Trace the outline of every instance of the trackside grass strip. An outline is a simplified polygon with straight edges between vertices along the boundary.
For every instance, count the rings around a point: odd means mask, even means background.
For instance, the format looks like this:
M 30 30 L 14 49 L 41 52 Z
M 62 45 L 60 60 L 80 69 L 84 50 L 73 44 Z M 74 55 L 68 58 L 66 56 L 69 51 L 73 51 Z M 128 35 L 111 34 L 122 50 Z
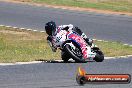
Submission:
M 47 44 L 46 38 L 46 34 L 44 33 L 28 31 L 18 29 L 14 29 L 10 28 L 0 27 L 0 62 L 19 62 L 17 61 L 21 62 L 32 61 L 43 59 L 47 59 L 45 60 L 52 59 L 58 59 L 59 55 L 59 53 L 53 54 L 55 53 L 51 52 L 51 51 L 50 47 Z
M 4 63 L 11 62 L 13 63 L 18 62 L 24 62 L 40 60 L 46 60 L 61 59 L 60 56 L 60 50 L 59 50 L 55 53 L 53 53 L 47 43 L 46 39 L 47 35 L 44 33 L 30 31 L 17 29 L 2 27 L 0 27 L 0 63 Z M 124 46 L 122 43 L 114 42 L 115 43 L 109 42 L 99 42 L 95 41 L 95 42 L 102 50 L 105 54 L 105 56 L 119 56 L 132 54 L 132 47 L 128 46 Z
M 31 2 L 43 4 L 55 5 L 68 6 L 79 7 L 88 8 L 92 8 L 104 10 L 108 10 L 120 12 L 132 12 L 132 0 L 14 0 L 16 1 Z

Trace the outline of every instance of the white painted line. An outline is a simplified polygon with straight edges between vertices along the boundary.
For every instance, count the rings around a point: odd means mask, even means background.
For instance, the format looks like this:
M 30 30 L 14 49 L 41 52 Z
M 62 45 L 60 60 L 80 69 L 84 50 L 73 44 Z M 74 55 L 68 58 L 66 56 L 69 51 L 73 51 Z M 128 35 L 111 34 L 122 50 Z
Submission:
M 64 60 L 56 60 L 54 61 L 62 62 Z
M 128 57 L 132 57 L 132 55 L 127 55 Z
M 115 59 L 117 57 L 104 57 L 104 59 Z
M 93 39 L 94 41 L 98 39 Z
M 123 45 L 128 46 L 130 44 L 125 44 Z
M 132 57 L 132 55 L 127 55 L 125 56 L 121 56 L 109 57 L 105 57 L 105 59 L 112 59 L 125 58 Z
M 34 61 L 30 62 L 17 62 L 14 64 L 18 65 L 29 64 L 33 64 L 42 63 L 42 61 Z
M 0 63 L 0 66 L 5 66 L 12 65 L 16 65 L 12 63 Z
M 26 30 L 31 31 L 33 29 L 28 29 Z
M 10 63 L 0 63 L 0 66 L 4 66 L 15 65 L 22 65 L 31 64 L 35 64 L 42 63 L 42 61 L 34 61 L 30 62 L 22 62 Z
M 34 30 L 32 31 L 37 32 L 39 30 Z
M 25 30 L 27 28 L 20 28 L 21 30 Z
M 0 25 L 2 27 L 5 25 Z
M 18 27 L 13 27 L 14 29 L 18 29 Z
M 11 26 L 5 26 L 8 28 L 13 27 Z
M 98 40 L 96 41 L 100 41 L 100 42 L 104 40 Z
M 129 46 L 132 47 L 132 45 Z
M 41 31 L 39 32 L 45 33 L 45 31 Z
M 119 56 L 121 57 L 117 57 L 120 58 L 127 58 L 129 56 Z

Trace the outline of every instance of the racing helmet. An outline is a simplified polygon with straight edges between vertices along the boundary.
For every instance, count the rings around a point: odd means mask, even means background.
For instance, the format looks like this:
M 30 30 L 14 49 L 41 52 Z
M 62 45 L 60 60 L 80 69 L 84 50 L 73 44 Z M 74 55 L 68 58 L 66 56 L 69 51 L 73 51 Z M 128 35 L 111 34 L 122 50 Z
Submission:
M 45 30 L 48 35 L 52 35 L 56 30 L 56 26 L 55 22 L 51 21 L 45 24 Z

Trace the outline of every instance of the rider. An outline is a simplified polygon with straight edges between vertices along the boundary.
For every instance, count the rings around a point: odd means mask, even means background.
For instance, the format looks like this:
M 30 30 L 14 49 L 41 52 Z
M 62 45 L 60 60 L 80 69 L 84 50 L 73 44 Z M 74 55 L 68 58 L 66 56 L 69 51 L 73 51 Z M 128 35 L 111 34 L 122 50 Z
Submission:
M 51 21 L 45 24 L 45 30 L 48 35 L 49 35 L 47 38 L 47 40 L 51 40 L 49 41 L 53 43 L 52 41 L 52 37 L 56 35 L 60 30 L 65 30 L 63 29 L 70 31 L 74 31 L 78 33 L 88 44 L 89 45 L 91 46 L 93 42 L 93 40 L 88 38 L 85 34 L 85 33 L 82 32 L 78 27 L 74 27 L 72 24 L 66 25 L 61 25 L 57 27 L 56 26 L 55 22 Z M 55 47 L 55 46 L 54 45 L 54 47 Z
M 51 44 L 50 45 L 52 49 L 53 52 L 56 52 L 57 48 L 58 47 L 54 41 L 54 39 L 53 39 L 56 35 L 58 33 L 62 30 L 73 31 L 77 32 L 88 44 L 90 47 L 92 44 L 93 40 L 88 38 L 78 27 L 74 27 L 72 24 L 66 25 L 61 25 L 56 27 L 56 23 L 52 21 L 48 22 L 45 24 L 45 30 L 48 35 L 47 40 L 50 41 Z

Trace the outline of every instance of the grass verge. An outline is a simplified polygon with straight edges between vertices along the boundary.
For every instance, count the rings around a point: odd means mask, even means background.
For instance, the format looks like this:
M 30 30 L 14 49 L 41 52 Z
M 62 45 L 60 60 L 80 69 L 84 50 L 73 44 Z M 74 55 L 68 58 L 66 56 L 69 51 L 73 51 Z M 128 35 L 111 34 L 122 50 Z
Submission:
M 47 43 L 46 39 L 47 35 L 44 33 L 30 31 L 17 29 L 2 27 L 0 27 L 0 63 L 14 62 L 23 62 L 39 60 L 48 60 L 57 59 L 61 59 L 60 56 L 60 50 L 59 50 L 55 53 L 53 53 Z M 116 42 L 115 43 L 109 42 L 101 42 L 95 41 L 96 44 L 101 48 L 105 55 L 106 56 L 119 56 L 132 54 L 132 47 L 128 46 L 124 46 L 123 44 Z
M 44 33 L 28 31 L 24 30 L 16 29 L 1 27 L 0 28 L 0 62 L 19 62 L 17 61 L 21 62 L 32 61 L 43 59 L 47 59 L 45 60 L 52 59 L 58 59 L 59 55 L 59 52 L 56 53 L 58 54 L 53 53 L 50 49 L 50 48 L 47 43 L 46 38 L 46 34 Z
M 88 8 L 93 8 L 103 10 L 109 10 L 119 12 L 130 12 L 131 14 L 132 10 L 132 0 L 14 0 L 16 1 L 31 2 L 33 2 L 43 4 L 43 3 L 45 4 L 54 5 L 69 6 L 79 7 Z

